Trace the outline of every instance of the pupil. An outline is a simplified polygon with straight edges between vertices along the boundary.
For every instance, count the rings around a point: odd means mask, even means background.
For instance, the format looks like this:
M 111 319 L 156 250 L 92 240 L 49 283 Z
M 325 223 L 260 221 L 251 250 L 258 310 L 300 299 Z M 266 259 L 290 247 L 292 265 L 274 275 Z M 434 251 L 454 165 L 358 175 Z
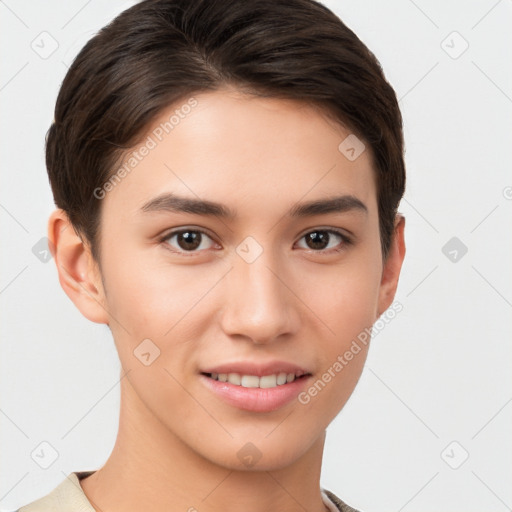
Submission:
M 325 248 L 328 244 L 328 233 L 318 231 L 320 232 L 314 232 L 309 234 L 308 238 L 308 242 L 309 241 L 313 242 L 313 249 L 321 249 Z M 315 245 L 315 244 L 319 244 L 320 245 Z M 309 242 L 308 245 L 310 245 Z
M 186 231 L 178 234 L 178 243 L 182 249 L 196 249 L 200 244 L 200 233 L 190 232 Z

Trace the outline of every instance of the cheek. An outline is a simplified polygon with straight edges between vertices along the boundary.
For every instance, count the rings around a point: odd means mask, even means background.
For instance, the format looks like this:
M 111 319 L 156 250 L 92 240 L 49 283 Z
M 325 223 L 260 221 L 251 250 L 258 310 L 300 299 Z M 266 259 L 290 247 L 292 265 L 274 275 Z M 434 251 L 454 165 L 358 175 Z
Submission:
M 198 349 L 192 341 L 195 335 L 190 329 L 197 329 L 197 318 L 201 311 L 201 298 L 214 283 L 213 276 L 197 279 L 192 274 L 192 267 L 172 267 L 141 257 L 112 258 L 109 265 L 105 265 L 105 283 L 108 293 L 108 304 L 114 341 L 124 372 L 129 372 L 128 379 L 142 401 L 153 409 L 154 414 L 158 416 L 160 405 L 166 403 L 178 404 L 187 400 L 187 395 L 173 377 L 183 380 L 178 375 L 185 371 L 187 365 L 194 366 L 194 351 Z
M 309 289 L 304 291 L 304 295 L 311 303 L 311 307 L 326 324 L 325 338 L 330 341 L 331 352 L 336 348 L 340 349 L 348 342 L 370 326 L 374 323 L 378 304 L 380 279 L 379 262 L 368 258 L 367 262 L 361 258 L 357 258 L 328 272 L 323 275 L 321 269 L 316 277 L 308 277 Z
M 188 314 L 214 284 L 217 278 L 200 271 L 198 267 L 182 265 L 173 265 L 163 262 L 163 258 L 146 258 L 142 255 L 137 258 L 126 258 L 113 262 L 106 268 L 109 312 L 121 322 L 131 325 L 135 331 L 143 330 L 146 335 L 161 337 L 183 317 Z
M 111 320 L 111 327 L 122 364 L 125 369 L 138 367 L 138 361 L 134 359 L 134 351 L 146 339 L 151 340 L 161 352 L 156 362 L 172 371 L 185 361 L 193 367 L 196 348 L 193 341 L 201 338 L 201 333 L 207 328 L 214 308 L 211 302 L 214 295 L 213 291 L 226 270 L 222 264 L 215 268 L 192 265 L 173 265 L 165 261 L 165 257 L 155 258 L 140 257 L 112 258 L 109 262 L 105 262 L 105 284 L 108 294 L 107 304 Z
M 332 419 L 344 405 L 353 391 L 362 372 L 369 348 L 371 327 L 374 322 L 378 303 L 380 276 L 380 261 L 371 255 L 366 258 L 362 257 L 349 261 L 328 276 L 319 274 L 310 283 L 316 282 L 316 287 L 309 287 L 309 292 L 304 291 L 305 296 L 309 298 L 311 307 L 322 321 L 320 325 L 323 333 L 319 340 L 323 348 L 319 353 L 319 363 L 318 374 L 299 402 L 311 408 L 311 413 Z
M 371 336 L 371 328 L 377 303 L 377 288 L 373 282 L 352 275 L 344 279 L 340 279 L 318 297 L 318 307 L 319 315 L 327 327 L 322 329 L 323 334 L 318 341 L 322 346 L 322 350 L 318 351 L 318 371 L 310 385 L 299 399 L 299 403 L 308 407 L 308 414 L 322 418 L 326 425 L 335 417 L 345 404 L 354 390 L 361 375 L 368 352 Z

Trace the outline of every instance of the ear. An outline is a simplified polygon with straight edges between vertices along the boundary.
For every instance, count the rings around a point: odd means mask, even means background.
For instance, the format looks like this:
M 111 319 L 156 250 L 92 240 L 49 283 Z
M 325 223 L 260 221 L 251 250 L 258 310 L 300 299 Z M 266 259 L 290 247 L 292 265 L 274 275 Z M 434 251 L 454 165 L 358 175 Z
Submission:
M 61 209 L 57 209 L 50 216 L 48 224 L 48 232 L 49 246 L 56 264 L 60 283 L 65 292 L 84 316 L 93 322 L 109 324 L 109 319 L 101 275 L 97 264 L 93 258 L 88 244 L 85 244 L 75 231 L 65 212 Z
M 405 223 L 405 217 L 398 213 L 395 220 L 395 227 L 388 256 L 384 264 L 380 286 L 377 316 L 380 316 L 391 304 L 394 298 L 398 284 L 399 277 L 406 250 L 405 245 L 404 233 Z

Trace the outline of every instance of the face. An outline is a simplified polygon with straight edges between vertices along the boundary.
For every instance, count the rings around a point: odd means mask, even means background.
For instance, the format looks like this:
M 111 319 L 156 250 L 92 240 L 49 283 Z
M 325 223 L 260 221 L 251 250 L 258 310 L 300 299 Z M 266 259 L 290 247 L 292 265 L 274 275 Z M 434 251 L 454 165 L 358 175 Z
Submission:
M 360 342 L 349 361 L 346 355 L 359 335 L 371 326 L 390 302 L 382 293 L 383 264 L 380 244 L 376 182 L 368 149 L 354 159 L 337 148 L 351 133 L 306 104 L 289 100 L 257 98 L 229 89 L 195 95 L 186 108 L 186 100 L 162 113 L 137 147 L 127 153 L 125 163 L 137 151 L 137 162 L 106 189 L 101 212 L 101 267 L 105 309 L 127 379 L 148 411 L 185 446 L 214 463 L 233 468 L 241 466 L 240 449 L 257 450 L 260 468 L 276 468 L 291 463 L 322 437 L 326 428 L 348 400 L 362 371 L 368 346 Z M 166 129 L 162 128 L 176 110 L 180 112 Z

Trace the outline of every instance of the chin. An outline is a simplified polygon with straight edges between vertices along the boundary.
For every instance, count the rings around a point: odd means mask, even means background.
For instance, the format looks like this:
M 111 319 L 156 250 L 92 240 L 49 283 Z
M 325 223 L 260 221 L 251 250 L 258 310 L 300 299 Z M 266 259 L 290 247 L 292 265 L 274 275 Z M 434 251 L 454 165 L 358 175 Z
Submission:
M 241 441 L 234 439 L 227 445 L 218 446 L 218 450 L 213 454 L 209 448 L 209 455 L 203 452 L 202 456 L 208 459 L 214 464 L 230 470 L 251 472 L 264 471 L 277 471 L 292 465 L 305 455 L 307 451 L 313 448 L 316 442 L 307 443 L 304 435 L 299 439 L 294 439 L 289 436 L 280 436 L 276 434 L 273 441 L 269 435 L 266 439 L 265 435 L 253 436 L 253 442 L 250 436 L 245 436 L 246 441 Z M 324 432 L 320 436 L 322 449 Z

